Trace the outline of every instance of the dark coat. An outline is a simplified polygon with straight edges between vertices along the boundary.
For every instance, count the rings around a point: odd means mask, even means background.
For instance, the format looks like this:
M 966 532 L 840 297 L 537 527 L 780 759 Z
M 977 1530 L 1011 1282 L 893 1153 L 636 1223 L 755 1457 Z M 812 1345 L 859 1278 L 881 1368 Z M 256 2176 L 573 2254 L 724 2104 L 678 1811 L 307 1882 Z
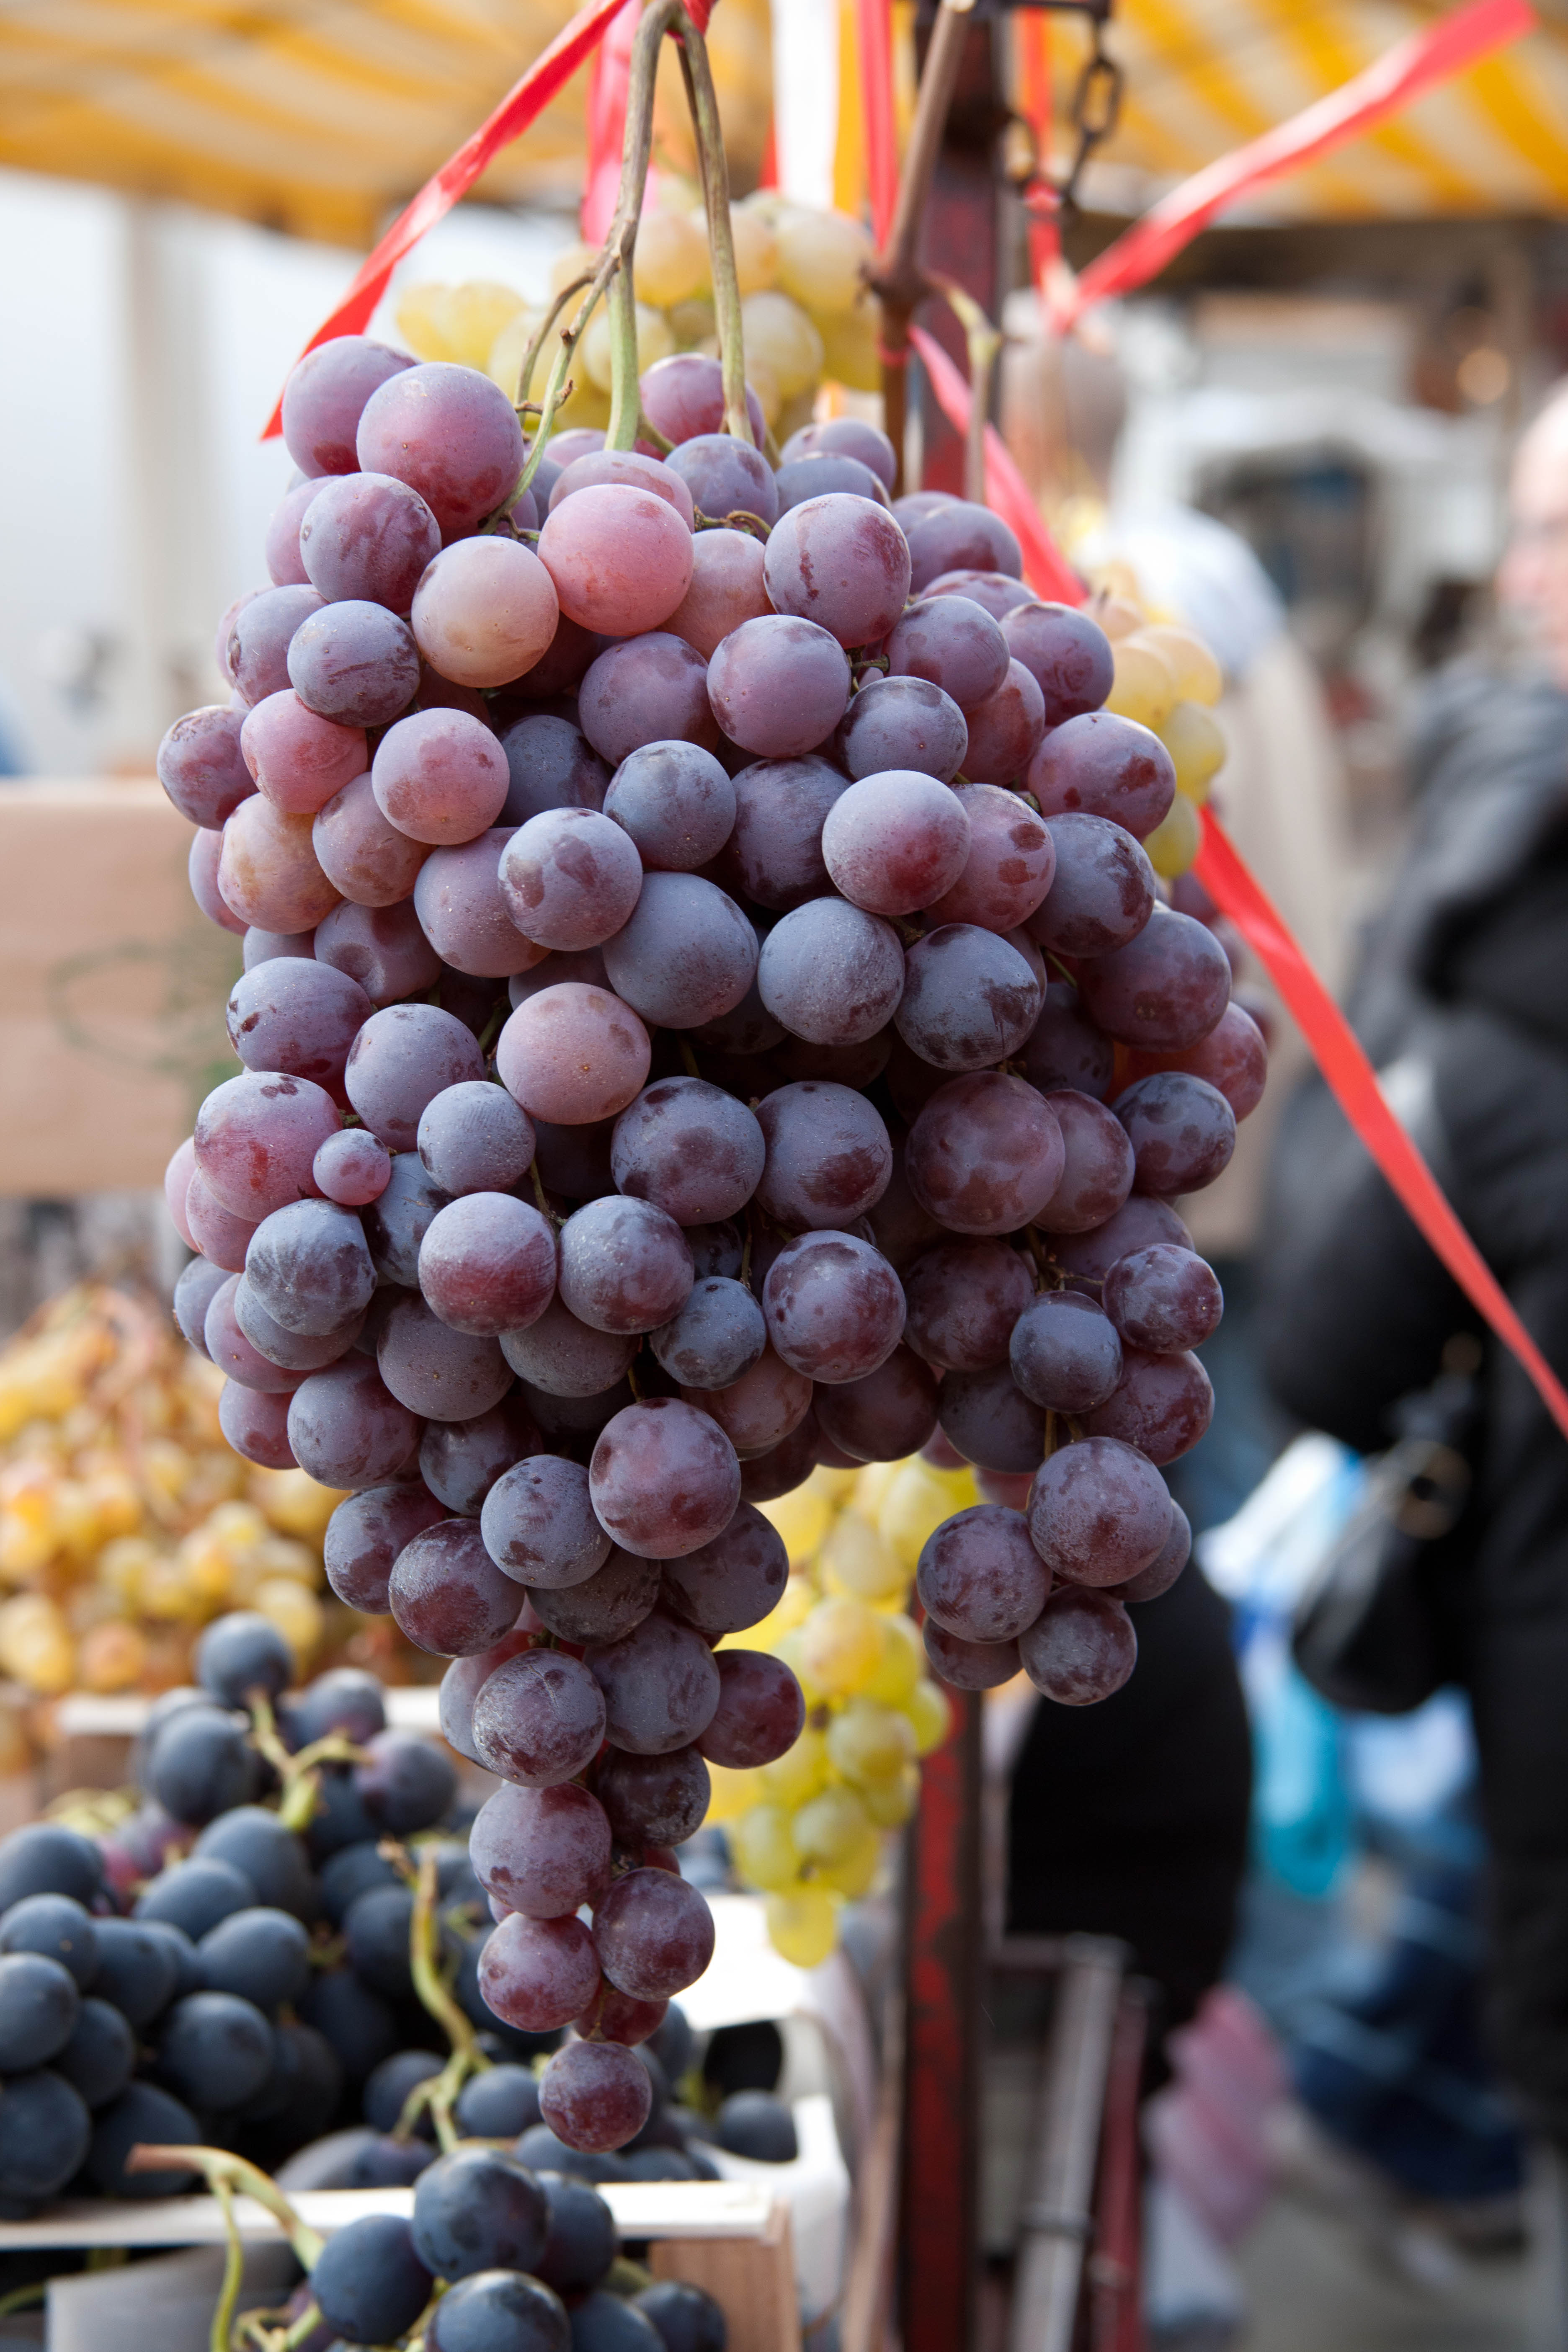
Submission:
M 1368 947 L 1350 1013 L 1468 1229 L 1550 1362 L 1568 1379 L 1568 697 L 1545 687 L 1507 685 L 1472 673 L 1448 675 L 1431 691 L 1416 746 L 1416 836 Z M 1453 1657 L 1472 1700 L 1482 1763 L 1482 1803 L 1492 1855 L 1491 2016 L 1500 2060 L 1537 2125 L 1568 2146 L 1568 1447 L 1511 1353 L 1486 1339 L 1473 1549 L 1447 1591 Z M 1268 1376 L 1281 1402 L 1303 1420 L 1367 1451 L 1388 1443 L 1390 1407 L 1435 1378 L 1447 1339 L 1482 1328 L 1316 1080 L 1293 1102 L 1281 1133 L 1264 1270 L 1262 1312 Z

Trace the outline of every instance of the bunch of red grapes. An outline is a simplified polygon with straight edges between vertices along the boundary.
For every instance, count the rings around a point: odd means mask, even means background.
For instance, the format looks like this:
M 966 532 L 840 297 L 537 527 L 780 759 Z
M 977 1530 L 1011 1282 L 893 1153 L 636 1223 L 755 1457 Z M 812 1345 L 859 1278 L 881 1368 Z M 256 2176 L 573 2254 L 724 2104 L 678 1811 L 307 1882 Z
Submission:
M 891 446 L 850 420 L 805 427 L 777 467 L 721 425 L 719 363 L 686 353 L 643 377 L 643 414 L 669 448 L 610 452 L 592 432 L 559 436 L 518 495 L 526 451 L 516 412 L 488 377 L 348 336 L 302 360 L 285 392 L 284 436 L 300 470 L 268 534 L 272 581 L 224 614 L 216 647 L 232 698 L 177 721 L 159 753 L 164 787 L 195 825 L 191 881 L 202 910 L 245 940 L 227 1022 L 242 1072 L 214 1089 L 168 1172 L 170 1210 L 194 1249 L 176 1311 L 226 1375 L 222 1425 L 241 1454 L 351 1490 L 326 1537 L 333 1590 L 454 1663 L 443 1689 L 447 1737 L 508 1783 L 479 1817 L 474 1863 L 499 1917 L 482 1978 L 497 2014 L 531 2032 L 579 2022 L 546 2078 L 545 2115 L 575 2147 L 619 2146 L 643 2121 L 647 2077 L 629 2053 L 709 1958 L 712 1923 L 669 1851 L 702 1822 L 710 1761 L 742 1769 L 778 1759 L 802 1729 L 802 1691 L 780 1660 L 721 1643 L 769 1613 L 788 1574 L 784 1546 L 756 1507 L 812 1471 L 936 1450 L 978 1465 L 994 1499 L 950 1519 L 927 1545 L 918 1580 L 936 1672 L 969 1690 L 1025 1672 L 1047 1696 L 1080 1705 L 1118 1688 L 1136 1654 L 1126 1605 L 1163 1591 L 1184 1564 L 1189 1536 L 1159 1472 L 1207 1426 L 1212 1392 L 1194 1353 L 1220 1317 L 1220 1289 L 1170 1202 L 1217 1176 L 1262 1086 L 1265 1053 L 1214 931 L 1164 901 L 1141 843 L 1172 805 L 1173 762 L 1155 734 L 1104 709 L 1112 654 L 1092 619 L 1027 591 L 1015 536 L 987 509 L 932 492 L 890 501 Z

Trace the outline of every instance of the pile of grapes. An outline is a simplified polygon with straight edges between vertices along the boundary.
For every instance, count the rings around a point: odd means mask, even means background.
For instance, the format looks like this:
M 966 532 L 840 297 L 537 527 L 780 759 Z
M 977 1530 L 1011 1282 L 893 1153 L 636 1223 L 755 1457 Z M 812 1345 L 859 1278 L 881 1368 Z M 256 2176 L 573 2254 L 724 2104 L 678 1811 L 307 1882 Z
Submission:
M 531 473 L 517 413 L 486 375 L 347 336 L 309 353 L 285 389 L 284 434 L 301 471 L 268 535 L 275 585 L 238 600 L 218 631 L 232 699 L 177 721 L 159 752 L 165 789 L 194 823 L 192 886 L 212 919 L 246 937 L 228 1024 L 243 1072 L 213 1090 L 169 1170 L 169 1205 L 199 1259 L 182 1278 L 181 1318 L 227 1376 L 219 1419 L 241 1454 L 347 1490 L 325 1538 L 332 1590 L 453 1664 L 442 1690 L 447 1738 L 508 1782 L 476 1827 L 476 1870 L 501 1916 L 479 1967 L 485 1999 L 521 2031 L 587 2021 L 545 2075 L 545 2118 L 580 2150 L 623 2146 L 647 2117 L 647 2078 L 631 2049 L 708 1960 L 712 1922 L 669 1853 L 704 1818 L 710 1767 L 767 1768 L 799 1740 L 806 1699 L 783 1657 L 725 1641 L 770 1615 L 786 1581 L 786 1548 L 757 1509 L 823 1467 L 896 1461 L 925 1448 L 1000 1482 L 931 1531 L 918 1559 L 927 1655 L 944 1681 L 973 1691 L 1024 1672 L 1050 1698 L 1086 1705 L 1121 1686 L 1137 1649 L 1128 1610 L 1179 1574 L 1189 1538 L 1159 1471 L 1203 1434 L 1212 1391 L 1194 1349 L 1218 1322 L 1221 1293 L 1171 1202 L 1218 1175 L 1263 1082 L 1264 1049 L 1214 932 L 1165 901 L 1142 843 L 1171 816 L 1177 772 L 1158 735 L 1103 703 L 1117 677 L 1110 640 L 1089 616 L 1030 594 L 1013 533 L 986 509 L 933 492 L 889 501 L 891 446 L 851 420 L 804 427 L 777 471 L 723 421 L 720 362 L 674 354 L 641 378 L 641 410 L 672 446 L 666 459 L 561 435 Z
M 560 2039 L 517 2034 L 495 2019 L 479 1990 L 485 1898 L 453 1818 L 458 1774 L 439 1743 L 385 1729 L 381 1686 L 365 1672 L 340 1668 L 293 1692 L 289 1645 L 259 1613 L 237 1612 L 208 1626 L 195 1650 L 199 1685 L 156 1702 L 135 1757 L 141 1809 L 95 1836 L 58 1821 L 34 1824 L 0 1842 L 0 2216 L 17 2220 L 66 2193 L 146 2199 L 216 2182 L 263 2188 L 242 2167 L 278 2171 L 294 2188 L 417 2186 L 412 2223 L 378 2219 L 351 2224 L 319 2255 L 286 2320 L 315 2305 L 330 2339 L 386 2346 L 416 2326 L 440 2280 L 448 2284 L 424 2341 L 448 2352 L 723 2350 L 723 2314 L 698 2290 L 658 2284 L 618 2260 L 616 2227 L 593 2181 L 714 2178 L 707 2141 L 778 2158 L 794 2126 L 776 2100 L 731 2097 L 710 2123 L 673 2099 L 694 2063 L 695 2040 L 681 2012 L 660 2002 L 637 2063 L 648 2088 L 646 2118 L 624 2156 L 584 2157 L 549 2129 L 549 2078 L 535 2064 Z
M 748 374 L 765 425 L 784 436 L 809 421 L 824 378 L 861 393 L 879 391 L 879 306 L 862 281 L 874 249 L 863 224 L 843 214 L 791 203 L 767 191 L 744 199 L 731 211 Z M 672 181 L 643 212 L 637 242 L 637 345 L 641 371 L 675 353 L 717 350 L 707 222 L 693 192 Z M 510 397 L 542 398 L 549 356 L 537 362 L 527 389 L 519 393 L 520 373 L 530 341 L 544 319 L 511 288 L 492 280 L 468 280 L 456 285 L 423 281 L 407 287 L 396 307 L 396 330 L 418 359 L 461 363 L 488 373 Z M 556 415 L 563 428 L 604 427 L 610 414 L 611 361 L 609 321 L 602 310 L 585 333 L 574 391 Z M 556 257 L 550 274 L 552 299 L 591 272 L 599 256 L 593 247 L 574 244 Z
M 337 1655 L 365 1629 L 323 1590 L 321 1537 L 337 1496 L 297 1469 L 268 1470 L 246 1462 L 228 1445 L 218 1424 L 219 1377 L 179 1341 L 158 1306 L 105 1286 L 83 1286 L 51 1300 L 0 1353 L 0 1579 L 10 1591 L 0 1607 L 0 1672 L 34 1696 L 171 1688 L 187 1679 L 192 1643 L 205 1622 L 236 1604 L 260 1611 L 284 1633 L 300 1664 Z M 7 1705 L 0 1708 L 0 1764 L 10 1772 L 31 1762 L 28 1725 Z

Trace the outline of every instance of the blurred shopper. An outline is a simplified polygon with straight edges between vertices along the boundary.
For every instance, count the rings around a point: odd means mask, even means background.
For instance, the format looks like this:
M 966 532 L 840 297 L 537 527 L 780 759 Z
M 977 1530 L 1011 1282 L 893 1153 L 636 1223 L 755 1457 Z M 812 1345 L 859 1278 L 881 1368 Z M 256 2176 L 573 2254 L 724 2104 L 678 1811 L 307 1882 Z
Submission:
M 1481 1333 L 1475 1314 L 1419 1236 L 1318 1081 L 1291 1103 L 1278 1156 L 1263 1321 L 1268 1374 L 1277 1395 L 1300 1418 L 1368 1453 L 1388 1444 L 1394 1407 L 1434 1383 L 1447 1343 L 1468 1332 L 1484 1339 L 1481 1423 L 1473 1448 L 1472 1538 L 1427 1598 L 1444 1653 L 1471 1697 L 1479 1748 L 1483 1820 L 1489 1845 L 1489 2014 L 1494 2042 L 1522 2112 L 1543 2143 L 1546 2200 L 1560 2271 L 1545 2346 L 1568 2347 L 1568 1448 L 1513 1356 Z M 1513 539 L 1498 582 L 1501 597 L 1527 624 L 1533 656 L 1526 677 L 1456 670 L 1433 682 L 1414 748 L 1415 835 L 1387 906 L 1372 932 L 1349 1008 L 1363 1043 L 1470 1232 L 1550 1361 L 1568 1373 L 1568 387 L 1561 388 L 1523 440 L 1513 477 Z

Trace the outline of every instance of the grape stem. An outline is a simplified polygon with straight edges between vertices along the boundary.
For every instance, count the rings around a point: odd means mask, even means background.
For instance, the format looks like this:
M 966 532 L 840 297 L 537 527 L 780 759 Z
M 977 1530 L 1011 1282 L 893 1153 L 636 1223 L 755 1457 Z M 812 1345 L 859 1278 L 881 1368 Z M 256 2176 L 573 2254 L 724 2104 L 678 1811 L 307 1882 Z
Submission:
M 232 2190 L 226 2181 L 219 2178 L 210 2184 L 223 2211 L 226 2233 L 226 2262 L 220 2294 L 214 2309 L 209 2339 L 210 2352 L 230 2352 L 233 2326 L 244 2270 L 244 2248 L 236 2220 Z
M 479 2048 L 474 2026 L 453 2000 L 439 1966 L 439 1924 L 437 1912 L 437 1855 L 431 1844 L 420 1855 L 416 1871 L 413 1871 L 414 1902 L 410 1930 L 410 1963 L 416 1990 L 423 2005 L 447 2035 L 452 2049 L 442 2073 L 416 2085 L 405 2101 L 395 2127 L 396 2137 L 409 2137 L 420 2115 L 428 2107 L 444 2152 L 450 2153 L 460 2141 L 452 2115 L 455 2100 L 470 2074 L 487 2070 L 490 2063 Z M 383 1848 L 406 1874 L 412 1867 L 404 1850 L 389 1843 Z
M 969 359 L 971 399 L 964 453 L 964 496 L 975 504 L 985 504 L 985 425 L 989 414 L 991 377 L 1003 340 L 980 304 L 963 288 L 947 277 L 928 273 L 931 285 L 943 296 L 963 328 Z
M 251 1718 L 251 1742 L 279 1776 L 283 1790 L 279 1817 L 288 1828 L 302 1833 L 314 1815 L 319 1790 L 321 1765 L 331 1763 L 358 1763 L 364 1753 L 340 1733 L 331 1733 L 292 1755 L 278 1735 L 272 1704 L 264 1691 L 258 1689 L 247 1695 Z
M 220 2181 L 228 2193 L 247 2195 L 278 2220 L 304 2270 L 312 2270 L 325 2242 L 321 2234 L 304 2223 L 275 2182 L 259 2168 L 230 2151 L 207 2147 L 139 2143 L 132 2148 L 124 2163 L 128 2173 L 197 2170 L 216 2194 Z
M 703 37 L 682 9 L 679 40 L 680 65 L 694 126 L 707 215 L 713 284 L 715 320 L 722 374 L 725 430 L 748 446 L 754 446 L 747 395 L 741 299 L 733 243 L 727 158 L 708 54 Z

